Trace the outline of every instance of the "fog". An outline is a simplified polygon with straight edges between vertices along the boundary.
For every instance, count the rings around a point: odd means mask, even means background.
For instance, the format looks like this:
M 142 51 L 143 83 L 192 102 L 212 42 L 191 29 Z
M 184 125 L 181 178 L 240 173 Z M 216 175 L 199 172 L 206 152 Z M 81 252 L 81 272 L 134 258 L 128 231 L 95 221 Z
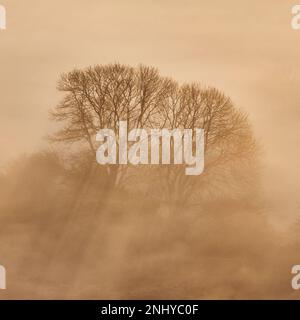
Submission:
M 211 1 L 205 4 L 198 1 L 125 1 L 47 1 L 42 2 L 31 0 L 24 2 L 3 0 L 7 13 L 7 29 L 0 34 L 0 81 L 1 93 L 0 116 L 0 160 L 2 172 L 0 184 L 0 213 L 1 227 L 0 264 L 6 267 L 8 275 L 8 290 L 0 294 L 5 298 L 297 298 L 297 293 L 291 289 L 291 266 L 299 263 L 298 246 L 299 178 L 300 138 L 298 132 L 300 94 L 298 89 L 300 60 L 299 32 L 292 30 L 290 25 L 292 1 L 251 1 L 242 4 L 238 1 Z M 117 62 L 136 66 L 140 63 L 156 67 L 163 76 L 171 77 L 181 84 L 195 82 L 215 87 L 228 95 L 237 107 L 248 113 L 255 137 L 260 145 L 259 169 L 249 183 L 252 171 L 243 172 L 239 184 L 226 188 L 215 175 L 203 187 L 202 208 L 181 210 L 180 214 L 172 215 L 159 199 L 154 200 L 140 190 L 117 190 L 102 198 L 103 186 L 99 181 L 91 181 L 91 169 L 71 169 L 65 162 L 71 146 L 54 146 L 44 137 L 56 131 L 58 125 L 49 119 L 49 110 L 57 105 L 63 96 L 56 88 L 61 73 L 93 65 Z M 210 191 L 216 184 L 221 191 L 213 197 Z

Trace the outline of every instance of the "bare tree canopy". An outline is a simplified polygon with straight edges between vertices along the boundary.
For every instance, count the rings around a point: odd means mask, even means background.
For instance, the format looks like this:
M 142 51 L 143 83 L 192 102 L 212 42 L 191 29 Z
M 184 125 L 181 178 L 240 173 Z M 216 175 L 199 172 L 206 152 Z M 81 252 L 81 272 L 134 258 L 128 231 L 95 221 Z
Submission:
M 253 159 L 256 152 L 256 145 L 248 119 L 247 115 L 235 107 L 229 97 L 214 88 L 204 87 L 197 83 L 187 84 L 182 85 L 171 79 L 160 75 L 156 68 L 140 65 L 136 68 L 119 64 L 111 64 L 107 65 L 98 65 L 82 70 L 74 70 L 61 76 L 58 85 L 58 90 L 64 93 L 63 99 L 51 113 L 52 119 L 63 122 L 64 127 L 53 136 L 52 140 L 69 143 L 77 142 L 86 147 L 95 155 L 97 147 L 95 137 L 97 132 L 102 128 L 110 128 L 117 131 L 120 120 L 127 121 L 128 129 L 135 128 L 151 128 L 186 129 L 203 128 L 205 133 L 205 174 L 209 173 L 211 168 L 222 167 L 237 161 Z M 178 192 L 181 198 L 186 199 L 190 189 L 195 189 L 195 181 L 186 177 L 175 168 L 170 169 L 163 167 L 155 171 L 160 177 L 160 188 L 164 188 L 163 193 L 179 197 L 174 190 L 175 186 L 181 186 Z M 121 173 L 117 165 L 106 171 L 113 186 Z M 158 178 L 152 171 L 150 176 Z M 155 189 L 159 190 L 156 185 Z
M 82 70 L 75 70 L 62 75 L 58 85 L 58 90 L 65 93 L 63 100 L 51 113 L 53 119 L 57 121 L 63 121 L 65 125 L 53 138 L 58 141 L 72 142 L 79 141 L 87 143 L 91 151 L 96 152 L 95 135 L 100 128 L 109 128 L 116 129 L 120 120 L 126 120 L 129 128 L 137 127 L 152 128 L 203 128 L 205 132 L 205 147 L 206 153 L 210 151 L 215 155 L 214 159 L 223 161 L 236 157 L 242 157 L 253 153 L 255 145 L 250 126 L 246 114 L 235 108 L 230 98 L 214 88 L 204 88 L 197 83 L 180 85 L 172 79 L 160 76 L 157 69 L 141 65 L 136 68 L 119 64 L 111 64 L 103 66 L 99 65 Z

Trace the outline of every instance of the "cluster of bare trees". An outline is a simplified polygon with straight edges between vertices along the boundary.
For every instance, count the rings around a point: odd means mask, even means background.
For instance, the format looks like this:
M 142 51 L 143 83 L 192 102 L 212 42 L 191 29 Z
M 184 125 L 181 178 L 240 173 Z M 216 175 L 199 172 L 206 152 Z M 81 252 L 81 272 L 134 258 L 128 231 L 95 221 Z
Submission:
M 53 120 L 64 122 L 64 127 L 51 138 L 56 141 L 67 142 L 79 142 L 81 146 L 86 146 L 94 156 L 97 148 L 95 137 L 98 130 L 102 128 L 110 128 L 117 131 L 120 120 L 127 121 L 128 129 L 135 128 L 151 128 L 186 129 L 203 128 L 205 133 L 205 175 L 209 173 L 212 168 L 222 167 L 241 159 L 251 160 L 255 154 L 256 145 L 246 114 L 235 108 L 230 98 L 214 88 L 205 88 L 196 83 L 179 85 L 176 81 L 160 75 L 157 69 L 141 65 L 135 68 L 119 64 L 99 65 L 82 70 L 75 70 L 62 75 L 57 88 L 65 95 L 60 103 L 51 113 Z M 155 169 L 138 169 L 144 178 L 148 175 L 160 183 L 155 184 L 155 191 L 159 190 L 159 194 L 172 195 L 170 201 L 181 198 L 185 205 L 192 192 L 194 194 L 202 177 L 193 178 L 187 177 L 175 167 L 168 168 L 160 166 Z M 128 173 L 128 169 L 117 165 L 105 167 L 104 172 L 110 182 L 110 186 L 114 186 L 121 181 L 121 177 L 129 179 L 135 176 L 134 172 Z
M 14 295 L 22 295 L 23 280 L 28 279 L 26 295 L 31 294 L 35 297 L 53 296 L 74 297 L 85 297 L 85 291 L 94 298 L 112 296 L 128 298 L 133 291 L 137 298 L 144 298 L 143 292 L 157 290 L 156 296 L 182 297 L 188 291 L 201 298 L 207 287 L 219 296 L 220 286 L 216 288 L 216 282 L 223 282 L 222 290 L 228 290 L 228 275 L 234 275 L 228 296 L 242 286 L 247 294 L 249 289 L 252 293 L 254 284 L 249 288 L 248 283 L 241 282 L 240 272 L 267 270 L 270 262 L 270 250 L 275 248 L 273 234 L 265 228 L 260 209 L 260 197 L 252 192 L 261 192 L 259 188 L 248 189 L 244 184 L 256 179 L 249 164 L 256 162 L 256 145 L 246 114 L 238 110 L 227 96 L 214 88 L 205 88 L 196 83 L 181 85 L 169 78 L 162 77 L 156 69 L 142 65 L 135 68 L 118 64 L 113 64 L 72 71 L 61 76 L 58 86 L 63 95 L 62 100 L 51 112 L 53 119 L 59 122 L 58 132 L 52 136 L 52 140 L 61 142 L 65 153 L 43 152 L 24 157 L 11 165 L 6 174 L 0 175 L 0 194 L 4 200 L 0 203 L 1 239 L 0 255 L 6 258 L 5 265 L 15 272 Z M 190 129 L 203 128 L 205 133 L 205 172 L 198 176 L 187 176 L 181 165 L 100 165 L 96 163 L 96 134 L 100 129 L 110 128 L 118 133 L 120 120 L 127 121 L 128 131 L 133 128 L 156 129 Z M 208 276 L 220 263 L 225 263 L 224 272 L 217 278 Z M 174 278 L 179 285 L 174 289 Z M 35 261 L 35 267 L 27 261 Z M 75 147 L 66 148 L 67 143 Z

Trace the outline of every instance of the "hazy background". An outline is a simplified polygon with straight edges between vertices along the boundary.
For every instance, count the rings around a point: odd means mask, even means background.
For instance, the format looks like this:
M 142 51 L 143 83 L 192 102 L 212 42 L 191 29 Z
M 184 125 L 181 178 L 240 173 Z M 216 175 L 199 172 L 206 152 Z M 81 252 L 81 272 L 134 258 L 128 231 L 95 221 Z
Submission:
M 278 230 L 283 231 L 299 216 L 300 160 L 299 110 L 300 96 L 300 32 L 291 29 L 291 11 L 294 1 L 267 0 L 235 1 L 167 1 L 132 1 L 71 0 L 33 1 L 1 0 L 7 11 L 7 30 L 0 33 L 0 165 L 4 166 L 12 159 L 23 153 L 36 151 L 46 144 L 43 137 L 54 129 L 48 118 L 48 110 L 58 103 L 60 96 L 55 88 L 59 75 L 76 67 L 80 68 L 96 64 L 104 64 L 116 61 L 132 65 L 140 63 L 157 67 L 163 75 L 172 77 L 181 83 L 195 81 L 214 86 L 228 94 L 237 106 L 247 111 L 254 126 L 255 134 L 263 149 L 263 190 L 267 205 L 267 218 Z
M 0 164 L 23 152 L 29 152 L 38 148 L 44 143 L 42 138 L 49 130 L 47 111 L 60 100 L 56 88 L 56 82 L 60 73 L 74 68 L 117 61 L 133 65 L 141 62 L 158 68 L 163 75 L 170 76 L 182 82 L 198 81 L 213 85 L 227 93 L 237 105 L 249 112 L 258 138 L 264 146 L 265 159 L 266 192 L 274 201 L 273 218 L 283 224 L 298 212 L 299 177 L 300 137 L 298 133 L 300 90 L 300 75 L 297 71 L 300 66 L 300 33 L 290 27 L 292 1 L 196 1 L 78 1 L 22 1 L 10 0 L 1 2 L 7 8 L 7 30 L 0 33 L 0 87 L 1 93 L 0 116 Z

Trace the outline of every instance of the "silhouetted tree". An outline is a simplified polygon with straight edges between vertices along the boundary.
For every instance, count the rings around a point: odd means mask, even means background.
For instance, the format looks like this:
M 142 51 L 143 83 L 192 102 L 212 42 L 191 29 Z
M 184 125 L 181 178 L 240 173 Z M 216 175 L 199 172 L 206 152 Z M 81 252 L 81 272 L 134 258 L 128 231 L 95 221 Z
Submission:
M 256 144 L 246 114 L 235 108 L 230 98 L 214 88 L 203 88 L 198 83 L 180 85 L 172 79 L 160 76 L 157 69 L 141 65 L 136 68 L 119 64 L 111 64 L 103 66 L 99 65 L 82 70 L 74 70 L 61 76 L 57 88 L 65 95 L 60 103 L 51 113 L 53 120 L 64 122 L 64 127 L 51 138 L 56 141 L 71 143 L 76 142 L 82 146 L 86 146 L 92 154 L 95 162 L 95 154 L 97 147 L 95 136 L 100 128 L 111 128 L 118 132 L 118 124 L 121 120 L 127 121 L 128 129 L 140 127 L 146 128 L 190 128 L 203 128 L 205 133 L 205 176 L 214 168 L 227 166 L 243 159 L 249 160 L 255 158 Z M 142 169 L 144 179 L 148 176 L 158 194 L 163 194 L 170 199 L 166 200 L 174 203 L 175 199 L 179 199 L 185 206 L 193 194 L 197 196 L 198 184 L 202 182 L 202 177 L 188 177 L 177 167 L 167 167 L 161 166 L 155 170 L 152 168 Z M 106 190 L 110 190 L 124 179 L 133 178 L 134 174 L 128 172 L 124 166 L 113 165 L 101 166 L 103 181 L 106 181 Z M 91 174 L 95 175 L 95 168 Z

